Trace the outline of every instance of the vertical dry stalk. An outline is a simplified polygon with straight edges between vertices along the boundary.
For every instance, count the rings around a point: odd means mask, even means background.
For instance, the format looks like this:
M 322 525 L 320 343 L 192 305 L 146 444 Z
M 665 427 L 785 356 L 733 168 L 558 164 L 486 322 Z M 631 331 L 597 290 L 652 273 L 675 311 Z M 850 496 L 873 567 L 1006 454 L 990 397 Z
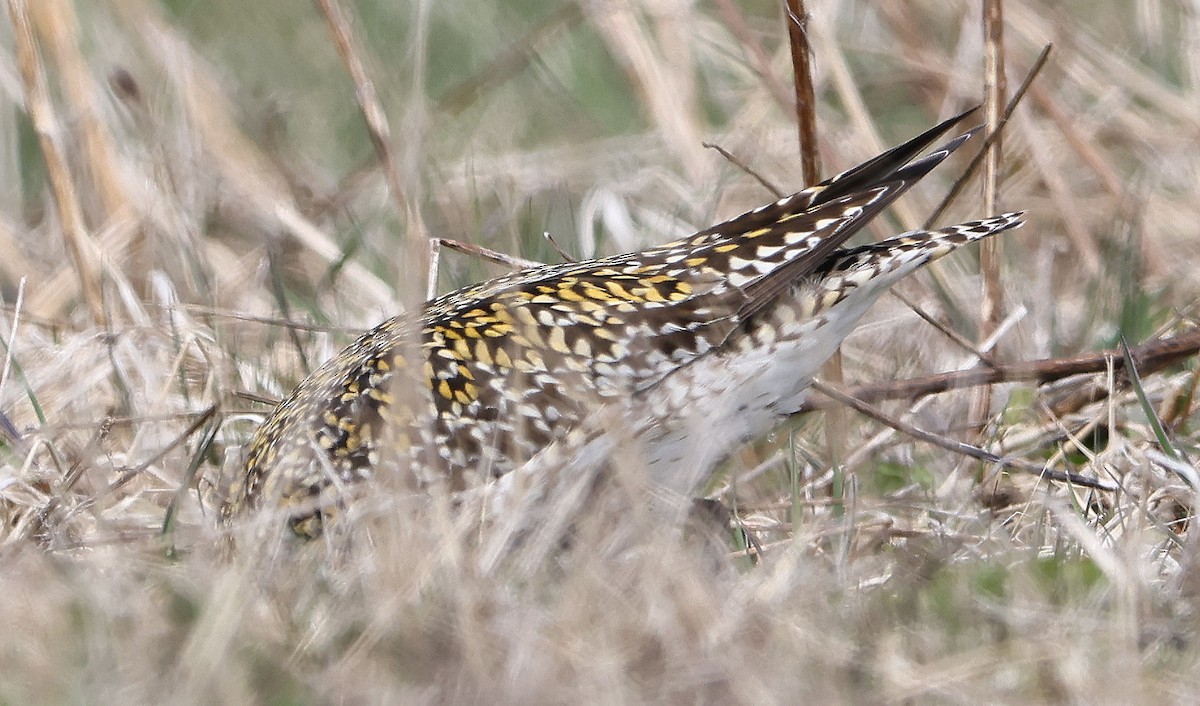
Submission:
M 80 290 L 94 322 L 101 323 L 106 320 L 99 271 L 99 256 L 84 221 L 75 186 L 59 141 L 62 130 L 50 98 L 45 76 L 26 0 L 7 0 L 26 109 L 38 138 L 65 238 L 66 245 L 80 282 Z
M 419 209 L 409 193 L 390 147 L 391 135 L 388 123 L 373 82 L 368 75 L 350 26 L 349 20 L 336 0 L 315 0 L 325 18 L 342 59 L 355 87 L 355 94 L 372 143 L 384 173 L 388 186 L 406 225 L 407 261 L 414 264 L 428 260 L 429 247 Z M 408 283 L 411 289 L 401 293 L 406 306 L 417 300 L 415 294 L 424 293 L 419 281 L 406 277 L 400 281 Z M 420 277 L 420 270 L 414 267 L 411 277 Z
M 985 70 L 985 115 L 989 134 L 998 130 L 1003 120 L 1007 92 L 1003 43 L 1003 0 L 983 0 L 983 19 Z M 997 240 L 989 239 L 981 244 L 982 302 L 980 339 L 985 339 L 995 331 L 1002 318 L 1002 295 L 1000 277 L 999 245 Z M 1001 141 L 998 134 L 990 144 L 985 158 L 983 188 L 984 213 L 994 213 L 997 209 L 1001 160 Z M 991 402 L 991 388 L 980 387 L 973 399 L 969 419 L 972 426 L 979 424 L 986 418 Z
M 804 181 L 806 186 L 820 182 L 820 161 L 817 146 L 817 133 L 815 111 L 815 95 L 812 78 L 811 51 L 807 36 L 808 17 L 802 0 L 787 0 L 786 4 L 788 28 L 795 87 L 795 107 Z
M 815 94 L 812 77 L 811 48 L 807 34 L 808 17 L 803 0 L 787 0 L 785 8 L 795 87 L 795 110 L 804 182 L 807 187 L 821 181 L 815 110 Z M 827 410 L 825 437 L 829 462 L 836 466 L 844 459 L 845 437 L 843 432 L 847 422 L 845 409 L 838 407 Z M 839 348 L 823 367 L 823 376 L 833 385 L 840 388 L 844 386 L 843 358 Z
M 33 5 L 33 20 L 62 76 L 65 99 L 74 122 L 78 124 L 92 184 L 97 189 L 104 211 L 102 223 L 118 218 L 131 218 L 135 213 L 119 172 L 117 153 L 113 137 L 102 119 L 97 103 L 99 90 L 86 60 L 79 48 L 79 22 L 71 4 L 65 0 L 41 0 Z M 135 276 L 143 275 L 149 270 L 134 257 L 129 273 Z M 140 232 L 134 239 L 132 250 L 138 253 L 144 246 Z

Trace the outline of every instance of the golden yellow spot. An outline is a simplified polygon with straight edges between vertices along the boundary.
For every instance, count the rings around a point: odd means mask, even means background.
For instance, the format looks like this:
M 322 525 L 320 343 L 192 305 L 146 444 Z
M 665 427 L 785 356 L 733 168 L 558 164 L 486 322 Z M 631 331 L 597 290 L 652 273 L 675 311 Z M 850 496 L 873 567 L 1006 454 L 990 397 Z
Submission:
M 756 230 L 745 233 L 742 237 L 747 238 L 755 238 L 767 234 L 771 232 L 771 228 L 762 228 L 757 230 Z
M 489 347 L 483 340 L 479 340 L 476 345 L 475 350 L 475 356 L 478 361 L 484 365 L 490 366 L 494 363 Z
M 459 403 L 465 405 L 471 403 L 471 397 L 464 391 L 460 390 L 454 392 L 454 399 Z
M 580 302 L 584 300 L 584 297 L 577 292 L 573 287 L 561 287 L 558 292 L 558 295 L 561 299 L 569 301 Z
M 600 301 L 608 302 L 614 300 L 614 297 L 608 292 L 592 283 L 586 283 L 583 287 L 583 294 L 590 298 Z
M 455 354 L 456 352 L 461 359 L 468 359 L 470 356 L 470 346 L 467 340 L 463 339 L 459 339 L 455 341 L 454 348 Z
M 471 400 L 478 399 L 478 388 L 475 384 L 467 382 L 469 383 L 464 383 L 464 387 L 463 391 L 468 395 Z
M 607 289 L 613 293 L 613 294 L 622 299 L 636 301 L 640 302 L 642 299 L 634 294 L 626 290 L 620 283 L 613 281 L 608 281 L 606 284 Z
M 707 257 L 695 257 L 684 260 L 684 264 L 689 267 L 698 267 L 704 265 L 707 261 Z
M 725 253 L 730 252 L 736 250 L 740 247 L 738 243 L 731 243 L 723 245 L 717 246 L 714 249 L 715 252 L 721 253 Z
M 452 399 L 452 391 L 448 380 L 442 380 L 439 384 L 437 390 L 439 395 L 446 399 Z
M 498 348 L 495 353 L 495 360 L 497 365 L 502 368 L 512 368 L 512 361 L 506 350 L 502 348 Z
M 661 303 L 666 301 L 665 297 L 656 289 L 652 287 L 646 287 L 645 289 L 637 290 L 645 301 L 652 302 Z
M 376 368 L 381 372 L 388 372 L 391 368 L 391 367 L 386 359 L 381 358 L 376 360 L 375 363 Z

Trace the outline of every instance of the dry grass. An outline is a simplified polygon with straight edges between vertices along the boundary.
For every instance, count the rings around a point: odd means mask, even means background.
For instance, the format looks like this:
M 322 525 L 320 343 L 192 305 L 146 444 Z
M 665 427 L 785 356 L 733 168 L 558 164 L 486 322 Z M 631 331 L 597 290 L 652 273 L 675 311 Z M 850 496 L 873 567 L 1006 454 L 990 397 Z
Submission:
M 1121 491 L 1101 493 L 1006 475 L 843 412 L 845 459 L 831 469 L 815 412 L 740 450 L 710 490 L 736 509 L 758 544 L 756 560 L 644 506 L 635 460 L 620 464 L 617 481 L 575 514 L 570 539 L 535 529 L 502 548 L 438 500 L 371 493 L 344 532 L 303 548 L 258 522 L 222 538 L 211 519 L 212 490 L 267 407 L 238 392 L 276 399 L 358 330 L 409 304 L 428 270 L 413 235 L 447 237 L 530 258 L 557 259 L 543 232 L 575 256 L 621 251 L 688 232 L 771 198 L 758 182 L 700 144 L 714 141 L 775 184 L 800 185 L 787 32 L 779 2 L 592 2 L 556 11 L 537 2 L 345 3 L 358 81 L 373 80 L 377 104 L 358 91 L 319 8 L 301 3 L 9 0 L 0 86 L 12 109 L 0 113 L 0 283 L 2 287 L 0 409 L 22 437 L 0 430 L 0 702 L 600 701 L 765 702 L 1192 701 L 1199 685 L 1197 542 L 1189 532 L 1196 494 L 1195 360 L 1143 376 L 1139 387 L 1117 373 L 994 387 L 984 430 L 965 430 L 971 391 L 883 404 L 887 413 L 924 429 L 981 441 L 993 451 L 1101 478 Z M 995 341 L 978 341 L 979 277 L 969 255 L 900 285 L 904 297 L 1005 362 L 1095 350 L 1194 327 L 1200 284 L 1200 62 L 1200 15 L 1173 3 L 1006 1 L 1003 17 L 1008 86 L 1016 86 L 1048 41 L 1055 49 L 1004 137 L 998 208 L 1028 210 L 1029 225 L 1000 244 L 1001 321 Z M 984 46 L 979 3 L 807 2 L 822 163 L 831 174 L 983 97 Z M 845 380 L 855 383 L 972 367 L 978 358 L 889 297 L 844 347 Z M 924 183 L 873 228 L 876 236 L 921 224 L 963 161 Z M 497 265 L 447 251 L 440 255 L 440 291 L 498 272 Z M 981 215 L 979 186 L 967 189 L 943 220 Z

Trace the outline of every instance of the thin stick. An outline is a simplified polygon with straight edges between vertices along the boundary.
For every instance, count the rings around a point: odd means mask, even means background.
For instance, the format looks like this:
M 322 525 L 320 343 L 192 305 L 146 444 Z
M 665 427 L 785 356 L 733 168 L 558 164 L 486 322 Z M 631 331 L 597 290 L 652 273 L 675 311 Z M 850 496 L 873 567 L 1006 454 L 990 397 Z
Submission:
M 444 238 L 436 238 L 440 245 L 462 253 L 492 261 L 516 269 L 524 269 L 543 266 L 545 263 L 510 255 L 481 246 L 461 241 Z
M 1003 39 L 1003 0 L 983 0 L 983 20 L 985 67 L 985 115 L 988 132 L 998 136 L 986 149 L 983 184 L 983 209 L 985 213 L 995 213 L 997 208 L 1002 152 L 1002 144 L 998 131 L 1007 92 Z M 981 243 L 980 254 L 981 287 L 980 338 L 989 337 L 998 327 L 1003 314 L 1003 292 L 1001 282 L 999 244 L 994 238 Z M 990 386 L 980 386 L 972 398 L 968 416 L 969 428 L 979 428 L 990 412 L 992 397 Z
M 569 262 L 576 262 L 577 259 L 564 250 L 548 230 L 542 233 L 544 238 L 564 261 Z
M 1040 73 L 1047 61 L 1053 45 L 1047 43 L 1008 104 L 1001 119 L 994 130 L 989 130 L 981 148 L 945 197 L 925 222 L 923 228 L 930 229 L 958 196 L 982 163 L 992 144 L 998 140 L 1016 108 L 1022 101 L 1033 81 Z
M 26 109 L 38 138 L 66 242 L 66 246 L 75 267 L 82 295 L 94 321 L 98 324 L 106 321 L 96 249 L 87 230 L 67 162 L 58 142 L 62 129 L 50 98 L 44 71 L 33 32 L 26 0 L 7 0 Z
M 983 193 L 984 204 L 983 211 L 988 214 L 997 212 L 1002 161 L 1002 143 L 999 128 L 1002 122 L 1007 90 L 1003 37 L 1003 0 L 984 0 L 985 64 L 986 95 L 985 110 L 988 133 L 998 135 L 987 148 L 985 161 Z M 981 245 L 981 262 L 983 298 L 982 307 L 983 329 L 980 334 L 985 337 L 995 330 L 1002 317 L 1003 294 L 1000 279 L 999 240 L 987 239 Z
M 138 475 L 167 456 L 172 450 L 181 445 L 215 415 L 218 408 L 214 405 L 209 407 L 201 414 L 181 433 L 151 457 L 136 466 L 127 468 L 102 491 L 103 495 L 111 494 L 129 482 Z M 94 502 L 95 498 L 91 498 L 80 505 L 87 506 Z
M 990 366 L 995 367 L 995 362 L 991 355 L 972 343 L 964 336 L 936 319 L 917 303 L 913 301 L 896 289 L 889 291 L 921 318 L 931 325 L 960 347 L 969 352 L 981 361 Z
M 738 158 L 716 143 L 702 142 L 703 147 L 716 150 L 720 154 L 727 160 L 760 183 L 765 188 L 773 194 L 777 199 L 785 197 L 785 193 L 743 161 Z
M 865 402 L 893 399 L 914 400 L 928 395 L 980 385 L 1019 382 L 1035 382 L 1041 384 L 1077 375 L 1104 372 L 1110 363 L 1119 371 L 1124 365 L 1123 351 L 1111 349 L 1098 352 L 1067 357 L 1042 359 L 1017 363 L 999 363 L 991 368 L 973 368 L 902 380 L 859 386 L 848 389 L 846 393 Z M 1143 375 L 1156 371 L 1174 362 L 1200 353 L 1200 328 L 1194 328 L 1170 338 L 1152 340 L 1132 348 L 1132 355 Z M 809 399 L 796 414 L 828 408 L 829 404 Z
M 804 181 L 806 185 L 814 185 L 820 181 L 820 161 L 817 146 L 817 132 L 815 112 L 815 95 L 811 72 L 811 50 L 807 35 L 808 16 L 802 0 L 787 0 L 788 27 L 795 86 L 795 107 Z
M 893 417 L 853 396 L 814 379 L 812 387 L 822 393 L 866 416 L 874 419 L 908 436 L 952 452 L 1044 478 L 1114 492 L 1116 488 L 1098 480 L 1072 473 L 1052 470 L 1020 459 L 1000 456 L 973 445 L 953 440 L 916 427 Z

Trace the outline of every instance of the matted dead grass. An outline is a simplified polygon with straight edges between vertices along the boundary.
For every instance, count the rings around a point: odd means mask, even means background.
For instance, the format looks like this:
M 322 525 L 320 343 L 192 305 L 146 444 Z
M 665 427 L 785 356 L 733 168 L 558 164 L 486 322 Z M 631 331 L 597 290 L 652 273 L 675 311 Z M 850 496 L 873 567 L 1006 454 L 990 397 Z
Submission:
M 968 438 L 998 453 L 1100 479 L 1116 492 L 1044 483 L 932 447 L 845 410 L 831 455 L 822 412 L 800 417 L 739 451 L 708 490 L 734 508 L 745 533 L 723 538 L 650 510 L 633 460 L 598 495 L 551 506 L 570 534 L 533 531 L 499 544 L 437 499 L 369 492 L 337 533 L 301 547 L 262 517 L 225 535 L 213 524 L 213 496 L 266 407 L 358 332 L 419 298 L 430 263 L 412 254 L 432 234 L 548 262 L 557 258 L 543 231 L 575 257 L 617 252 L 676 237 L 771 199 L 759 182 L 701 144 L 715 142 L 778 186 L 801 186 L 783 11 L 771 2 L 469 3 L 344 3 L 388 124 L 389 169 L 381 169 L 336 45 L 319 9 L 302 3 L 9 0 L 0 85 L 11 109 L 0 113 L 0 338 L 5 344 L 0 410 L 14 428 L 0 431 L 0 702 L 881 702 L 1190 702 L 1197 691 L 1196 467 L 1195 359 L 1147 371 L 1136 385 L 1118 368 L 1052 382 L 995 385 L 986 427 L 967 430 L 970 390 L 879 403 L 887 414 L 950 438 Z M 1027 227 L 1001 240 L 1004 323 L 994 341 L 979 342 L 979 276 L 971 253 L 900 284 L 903 296 L 1001 362 L 1060 357 L 1195 332 L 1200 278 L 1200 63 L 1200 15 L 1171 3 L 1009 1 L 1004 3 L 1009 87 L 1016 87 L 1048 42 L 1054 50 L 1004 134 L 1000 208 L 1028 210 Z M 854 164 L 983 96 L 982 37 L 977 3 L 810 2 L 820 154 L 827 174 Z M 966 369 L 979 360 L 895 298 L 885 298 L 843 348 L 847 386 Z M 934 174 L 870 229 L 875 238 L 921 224 L 966 164 L 961 159 Z M 442 250 L 437 271 L 439 292 L 503 271 L 498 265 Z M 982 215 L 977 182 L 954 203 L 942 222 Z

